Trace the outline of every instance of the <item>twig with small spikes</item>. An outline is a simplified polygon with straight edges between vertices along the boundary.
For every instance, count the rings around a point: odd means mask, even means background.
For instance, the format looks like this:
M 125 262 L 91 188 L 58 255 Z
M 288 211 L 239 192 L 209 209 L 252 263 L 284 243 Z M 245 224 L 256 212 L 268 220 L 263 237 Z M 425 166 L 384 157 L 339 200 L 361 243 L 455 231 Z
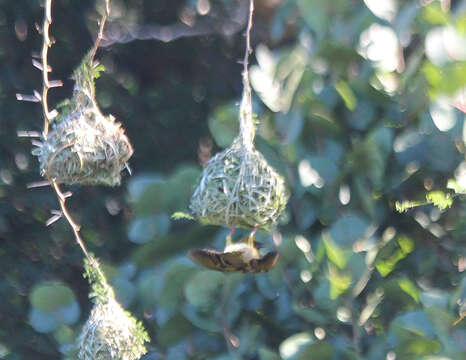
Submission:
M 49 81 L 48 74 L 49 70 L 48 61 L 48 50 L 52 43 L 49 33 L 49 29 L 52 22 L 52 0 L 46 0 L 44 6 L 44 18 L 42 30 L 43 44 L 41 53 L 42 69 L 43 79 L 42 83 L 43 83 L 41 100 L 42 104 L 44 121 L 43 134 L 44 139 L 47 139 L 49 128 L 50 120 L 51 122 L 49 111 L 47 97 L 48 99 Z
M 93 64 L 96 53 L 101 43 L 101 42 L 104 38 L 104 30 L 106 22 L 110 14 L 110 0 L 105 0 L 105 7 L 104 12 L 100 21 L 99 31 L 90 54 L 89 62 L 91 66 Z
M 47 139 L 50 123 L 57 114 L 56 110 L 50 112 L 48 105 L 48 89 L 55 86 L 60 82 L 54 81 L 49 81 L 48 74 L 51 70 L 48 64 L 48 50 L 52 44 L 49 33 L 50 26 L 52 22 L 52 0 L 46 0 L 44 5 L 45 9 L 44 20 L 42 29 L 43 43 L 41 58 L 41 63 L 33 64 L 41 70 L 43 75 L 43 84 L 42 95 L 40 98 L 42 104 L 44 120 L 43 138 Z M 54 214 L 47 224 L 49 225 L 57 220 L 62 216 L 65 218 L 71 227 L 76 241 L 79 246 L 88 260 L 92 263 L 93 261 L 88 252 L 80 234 L 80 227 L 70 214 L 66 205 L 66 199 L 71 196 L 70 192 L 63 193 L 59 185 L 55 179 L 48 178 L 48 180 L 54 190 L 60 205 L 61 211 L 59 212 L 55 211 Z M 92 49 L 89 60 L 92 65 L 96 53 L 102 39 L 105 24 L 110 12 L 110 0 L 105 0 L 105 10 L 100 22 L 99 32 Z M 36 94 L 35 98 L 39 97 Z

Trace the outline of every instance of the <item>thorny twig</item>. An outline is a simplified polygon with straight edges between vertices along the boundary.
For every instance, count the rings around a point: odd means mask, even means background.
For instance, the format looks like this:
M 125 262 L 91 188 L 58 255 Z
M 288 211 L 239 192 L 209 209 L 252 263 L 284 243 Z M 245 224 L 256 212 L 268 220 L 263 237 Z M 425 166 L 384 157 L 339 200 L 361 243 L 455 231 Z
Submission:
M 50 87 L 48 76 L 49 67 L 48 64 L 48 50 L 52 43 L 50 39 L 49 32 L 50 25 L 52 22 L 52 15 L 51 11 L 52 7 L 52 0 L 46 0 L 44 5 L 45 11 L 43 26 L 42 30 L 43 40 L 42 54 L 41 58 L 42 62 L 43 84 L 43 88 L 41 101 L 43 110 L 44 121 L 43 138 L 47 139 L 50 123 L 53 118 L 53 112 L 49 112 L 48 103 L 48 91 Z M 71 216 L 66 206 L 66 200 L 69 195 L 63 193 L 55 179 L 48 179 L 50 182 L 55 192 L 59 202 L 62 214 L 66 219 L 71 227 L 76 241 L 80 247 L 87 259 L 92 263 L 94 262 L 88 253 L 80 234 L 80 227 Z M 110 11 L 109 0 L 105 0 L 105 10 L 100 23 L 99 32 L 91 51 L 90 60 L 91 66 L 101 41 L 103 38 L 103 30 Z
M 94 59 L 101 42 L 104 38 L 104 30 L 106 22 L 110 14 L 110 0 L 105 0 L 105 7 L 104 12 L 100 21 L 99 31 L 96 39 L 90 54 L 89 62 L 92 67 L 94 60 Z
M 43 135 L 44 139 L 47 139 L 50 121 L 51 121 L 50 113 L 49 112 L 47 99 L 49 87 L 48 70 L 48 63 L 47 58 L 48 54 L 48 50 L 52 43 L 50 39 L 49 32 L 50 25 L 52 22 L 51 8 L 52 6 L 52 0 L 46 0 L 44 6 L 44 18 L 42 31 L 43 39 L 43 43 L 41 55 L 42 65 L 43 82 L 42 95 L 42 103 L 44 122 Z

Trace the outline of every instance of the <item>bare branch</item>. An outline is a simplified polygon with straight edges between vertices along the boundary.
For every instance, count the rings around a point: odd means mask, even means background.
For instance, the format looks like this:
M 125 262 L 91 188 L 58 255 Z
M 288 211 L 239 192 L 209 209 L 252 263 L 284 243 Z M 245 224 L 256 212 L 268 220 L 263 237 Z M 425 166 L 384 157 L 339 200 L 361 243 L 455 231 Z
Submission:
M 89 255 L 82 239 L 80 235 L 80 227 L 74 220 L 70 214 L 66 206 L 66 198 L 69 196 L 68 193 L 63 194 L 58 184 L 54 181 L 56 180 L 52 180 L 52 185 L 57 195 L 63 215 L 66 219 L 70 225 L 73 231 L 76 240 L 81 249 L 86 257 L 90 260 L 90 256 Z
M 49 118 L 49 114 L 47 98 L 49 86 L 48 71 L 43 71 L 49 68 L 48 63 L 48 50 L 51 44 L 49 32 L 50 25 L 52 21 L 51 11 L 52 5 L 52 0 L 45 0 L 45 7 L 43 25 L 42 29 L 43 41 L 42 51 L 41 53 L 43 81 L 42 97 L 42 102 L 44 122 L 43 136 L 46 140 L 48 133 L 50 120 Z
M 49 88 L 59 87 L 63 86 L 63 82 L 60 80 L 50 80 L 49 83 Z
M 41 68 L 43 76 L 43 81 L 42 102 L 44 122 L 43 136 L 46 141 L 48 133 L 50 122 L 59 113 L 55 110 L 49 111 L 47 94 L 50 87 L 61 86 L 61 81 L 49 81 L 48 74 L 48 50 L 52 43 L 49 33 L 50 24 L 52 23 L 52 16 L 51 14 L 52 0 L 45 0 L 45 13 L 42 31 L 43 39 L 43 44 L 41 56 L 42 62 L 38 67 L 34 59 L 33 64 L 37 67 Z M 87 258 L 91 260 L 80 234 L 80 226 L 74 220 L 70 214 L 66 206 L 66 199 L 71 196 L 70 192 L 63 193 L 55 180 L 49 178 L 47 182 L 39 185 L 49 185 L 51 184 L 57 196 L 60 205 L 61 211 L 52 211 L 53 216 L 46 222 L 47 227 L 62 217 L 65 217 L 72 229 L 76 241 Z M 103 32 L 103 25 L 108 14 L 108 4 L 109 0 L 106 0 L 107 8 L 101 23 L 101 28 L 99 35 Z M 98 41 L 96 41 L 95 50 L 98 48 Z M 93 55 L 90 60 L 93 61 Z M 37 182 L 34 187 L 38 184 Z
M 42 71 L 43 71 L 43 67 L 41 62 L 37 61 L 34 57 L 32 60 L 32 62 L 33 66 L 37 68 Z M 51 72 L 52 70 L 50 66 L 48 66 L 47 71 L 47 72 Z
M 246 48 L 243 63 L 243 76 L 247 76 L 247 81 L 249 84 L 248 67 L 248 62 L 249 56 L 252 52 L 252 49 L 250 43 L 250 35 L 252 27 L 253 18 L 254 6 L 254 0 L 250 0 L 249 12 L 248 23 L 246 31 Z
M 105 0 L 105 8 L 104 13 L 100 21 L 100 25 L 98 34 L 90 54 L 89 62 L 92 67 L 97 50 L 99 47 L 101 42 L 104 38 L 104 31 L 105 25 L 109 15 L 110 15 L 110 0 Z
M 28 189 L 40 187 L 50 186 L 51 184 L 49 180 L 43 180 L 45 181 L 40 181 L 27 184 L 27 187 Z
M 17 100 L 20 101 L 36 102 L 40 102 L 40 96 L 39 98 L 34 94 L 35 95 L 31 95 L 21 94 L 17 93 L 16 96 Z
M 62 218 L 62 214 L 60 211 L 60 214 L 56 214 L 51 217 L 47 220 L 45 224 L 46 224 L 47 227 L 51 225 Z
M 35 131 L 18 131 L 17 134 L 18 137 L 34 137 L 38 138 L 42 135 L 39 132 Z

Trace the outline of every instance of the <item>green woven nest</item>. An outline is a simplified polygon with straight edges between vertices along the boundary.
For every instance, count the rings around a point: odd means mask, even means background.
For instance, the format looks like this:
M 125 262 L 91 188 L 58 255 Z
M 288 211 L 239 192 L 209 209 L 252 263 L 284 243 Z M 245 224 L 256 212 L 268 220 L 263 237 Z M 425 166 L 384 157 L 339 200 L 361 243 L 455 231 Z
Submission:
M 137 333 L 138 327 L 136 322 L 113 298 L 109 298 L 107 303 L 99 303 L 95 304 L 89 318 L 84 326 L 79 339 L 79 351 L 78 356 L 80 360 L 137 360 L 147 351 L 141 338 Z
M 112 116 L 104 116 L 97 105 L 94 96 L 94 86 L 93 79 L 98 75 L 98 71 L 89 68 L 84 62 L 74 75 L 76 83 L 72 98 L 61 107 L 60 113 L 51 125 L 50 131 L 42 146 L 33 153 L 39 158 L 41 173 L 44 177 L 55 179 L 58 183 L 96 185 L 100 184 L 112 186 L 119 185 L 121 180 L 121 172 L 134 151 L 120 124 L 116 122 Z
M 219 225 L 252 229 L 256 226 L 265 231 L 269 231 L 273 228 L 287 204 L 288 196 L 283 178 L 269 165 L 261 153 L 254 148 L 246 149 L 241 138 L 237 137 L 229 148 L 214 156 L 203 170 L 200 182 L 191 199 L 190 208 L 194 215 L 204 224 Z

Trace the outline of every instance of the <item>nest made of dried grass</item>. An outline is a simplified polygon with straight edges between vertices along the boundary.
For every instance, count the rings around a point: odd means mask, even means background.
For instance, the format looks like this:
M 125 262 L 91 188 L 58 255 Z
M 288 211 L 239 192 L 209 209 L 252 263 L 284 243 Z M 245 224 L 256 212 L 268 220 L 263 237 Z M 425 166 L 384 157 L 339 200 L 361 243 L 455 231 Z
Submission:
M 146 351 L 144 344 L 141 340 L 135 333 L 137 329 L 137 323 L 113 298 L 109 298 L 106 303 L 96 303 L 94 306 L 88 319 L 84 326 L 79 339 L 79 351 L 78 356 L 80 360 L 138 360 Z
M 204 224 L 223 225 L 248 229 L 258 228 L 269 232 L 278 220 L 287 203 L 288 195 L 284 180 L 276 170 L 268 164 L 263 155 L 253 147 L 244 146 L 242 137 L 238 137 L 229 148 L 215 155 L 207 164 L 202 173 L 200 182 L 191 199 L 190 209 L 197 218 Z
M 86 60 L 81 65 L 74 73 L 75 85 L 71 99 L 60 106 L 60 114 L 54 119 L 47 137 L 42 139 L 43 145 L 33 153 L 38 156 L 42 175 L 59 183 L 74 184 L 96 185 L 100 184 L 112 186 L 119 185 L 121 180 L 121 172 L 134 151 L 120 124 L 111 116 L 103 116 L 95 100 L 94 80 L 98 75 L 101 68 L 89 65 Z

